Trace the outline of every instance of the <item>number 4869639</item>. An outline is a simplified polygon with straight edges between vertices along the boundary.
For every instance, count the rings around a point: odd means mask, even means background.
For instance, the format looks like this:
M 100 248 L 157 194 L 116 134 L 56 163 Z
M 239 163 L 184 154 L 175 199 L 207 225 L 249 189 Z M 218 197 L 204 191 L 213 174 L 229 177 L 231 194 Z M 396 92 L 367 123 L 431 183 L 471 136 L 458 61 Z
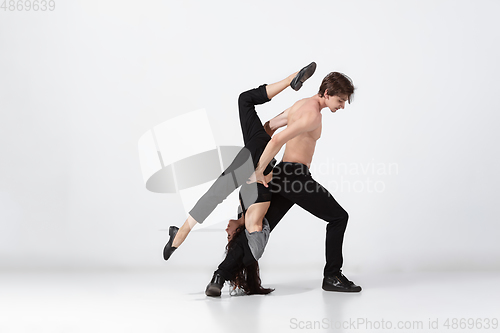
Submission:
M 55 10 L 56 5 L 54 0 L 16 0 L 4 0 L 0 8 L 6 11 L 47 11 L 47 10 L 51 11 Z

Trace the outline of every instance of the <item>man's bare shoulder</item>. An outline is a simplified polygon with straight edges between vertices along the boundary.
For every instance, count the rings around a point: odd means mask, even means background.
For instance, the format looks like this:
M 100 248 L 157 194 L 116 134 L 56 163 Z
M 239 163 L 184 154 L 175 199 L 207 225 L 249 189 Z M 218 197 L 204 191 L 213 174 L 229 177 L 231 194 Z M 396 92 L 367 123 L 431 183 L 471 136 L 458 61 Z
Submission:
M 319 112 L 320 110 L 318 103 L 312 98 L 306 98 L 299 100 L 294 103 L 294 104 L 291 108 L 292 113 L 304 113 Z
M 306 133 L 307 132 L 314 130 L 321 125 L 321 115 L 318 104 L 317 102 L 310 98 L 305 98 L 298 101 L 291 107 L 288 117 L 288 125 L 289 127 L 305 129 Z
M 311 120 L 321 119 L 321 115 L 319 105 L 314 99 L 310 98 L 305 98 L 298 101 L 292 106 L 292 110 L 291 115 L 294 119 L 305 117 Z

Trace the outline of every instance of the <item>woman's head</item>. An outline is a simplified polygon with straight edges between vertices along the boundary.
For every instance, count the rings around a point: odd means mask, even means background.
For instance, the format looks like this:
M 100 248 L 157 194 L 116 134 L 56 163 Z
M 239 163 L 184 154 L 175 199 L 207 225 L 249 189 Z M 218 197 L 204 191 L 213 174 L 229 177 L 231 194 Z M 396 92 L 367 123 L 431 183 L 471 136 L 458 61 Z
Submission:
M 232 239 L 233 239 L 234 235 L 238 228 L 244 226 L 244 216 L 243 216 L 236 220 L 232 219 L 229 220 L 229 221 L 226 229 L 228 242 Z

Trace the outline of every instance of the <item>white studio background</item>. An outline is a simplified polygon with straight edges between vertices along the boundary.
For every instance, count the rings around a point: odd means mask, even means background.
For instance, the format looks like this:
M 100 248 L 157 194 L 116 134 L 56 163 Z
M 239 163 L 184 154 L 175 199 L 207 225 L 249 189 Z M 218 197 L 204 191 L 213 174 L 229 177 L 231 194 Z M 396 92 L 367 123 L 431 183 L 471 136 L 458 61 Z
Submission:
M 495 94 L 499 91 L 500 25 L 497 21 L 500 3 L 495 1 L 252 1 L 66 1 L 57 1 L 54 12 L 0 10 L 0 269 L 33 268 L 81 268 L 94 267 L 127 268 L 204 266 L 213 270 L 221 260 L 225 244 L 224 223 L 218 232 L 193 232 L 167 265 L 161 258 L 169 224 L 181 225 L 186 216 L 178 195 L 147 192 L 142 179 L 137 150 L 138 138 L 152 127 L 175 116 L 205 107 L 218 145 L 242 144 L 236 103 L 239 92 L 281 79 L 314 60 L 319 64 L 315 75 L 299 92 L 287 91 L 259 109 L 263 121 L 273 117 L 298 99 L 314 95 L 323 77 L 332 70 L 349 74 L 357 89 L 353 103 L 335 114 L 323 111 L 323 133 L 314 156 L 313 176 L 326 186 L 351 215 L 344 243 L 345 269 L 368 272 L 375 270 L 498 270 L 500 261 L 498 196 L 500 159 L 498 155 L 500 104 Z M 263 271 L 278 266 L 315 266 L 320 274 L 324 261 L 325 223 L 295 207 L 276 228 L 262 261 Z M 186 128 L 185 136 L 197 135 Z

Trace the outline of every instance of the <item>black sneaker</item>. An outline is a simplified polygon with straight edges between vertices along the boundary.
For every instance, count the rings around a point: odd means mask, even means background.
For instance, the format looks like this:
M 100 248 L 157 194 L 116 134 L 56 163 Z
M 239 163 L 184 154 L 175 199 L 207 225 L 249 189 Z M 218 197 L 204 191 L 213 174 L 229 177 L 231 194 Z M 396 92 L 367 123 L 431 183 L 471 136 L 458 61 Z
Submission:
M 327 291 L 348 292 L 359 292 L 363 289 L 361 287 L 356 285 L 351 281 L 349 281 L 340 271 L 338 274 L 330 276 L 324 277 L 322 286 L 323 290 Z
M 172 246 L 173 242 L 174 239 L 179 229 L 178 227 L 174 226 L 170 226 L 169 231 L 170 238 L 167 244 L 165 245 L 163 253 L 164 260 L 168 260 L 172 254 L 177 248 Z
M 207 285 L 205 293 L 207 296 L 216 297 L 221 296 L 221 291 L 225 282 L 221 275 L 217 274 L 219 273 L 214 273 L 212 279 L 208 285 Z
M 301 69 L 297 75 L 294 78 L 290 84 L 291 88 L 297 91 L 302 87 L 302 84 L 314 74 L 316 68 L 316 64 L 317 63 L 313 62 L 312 63 L 305 67 Z

